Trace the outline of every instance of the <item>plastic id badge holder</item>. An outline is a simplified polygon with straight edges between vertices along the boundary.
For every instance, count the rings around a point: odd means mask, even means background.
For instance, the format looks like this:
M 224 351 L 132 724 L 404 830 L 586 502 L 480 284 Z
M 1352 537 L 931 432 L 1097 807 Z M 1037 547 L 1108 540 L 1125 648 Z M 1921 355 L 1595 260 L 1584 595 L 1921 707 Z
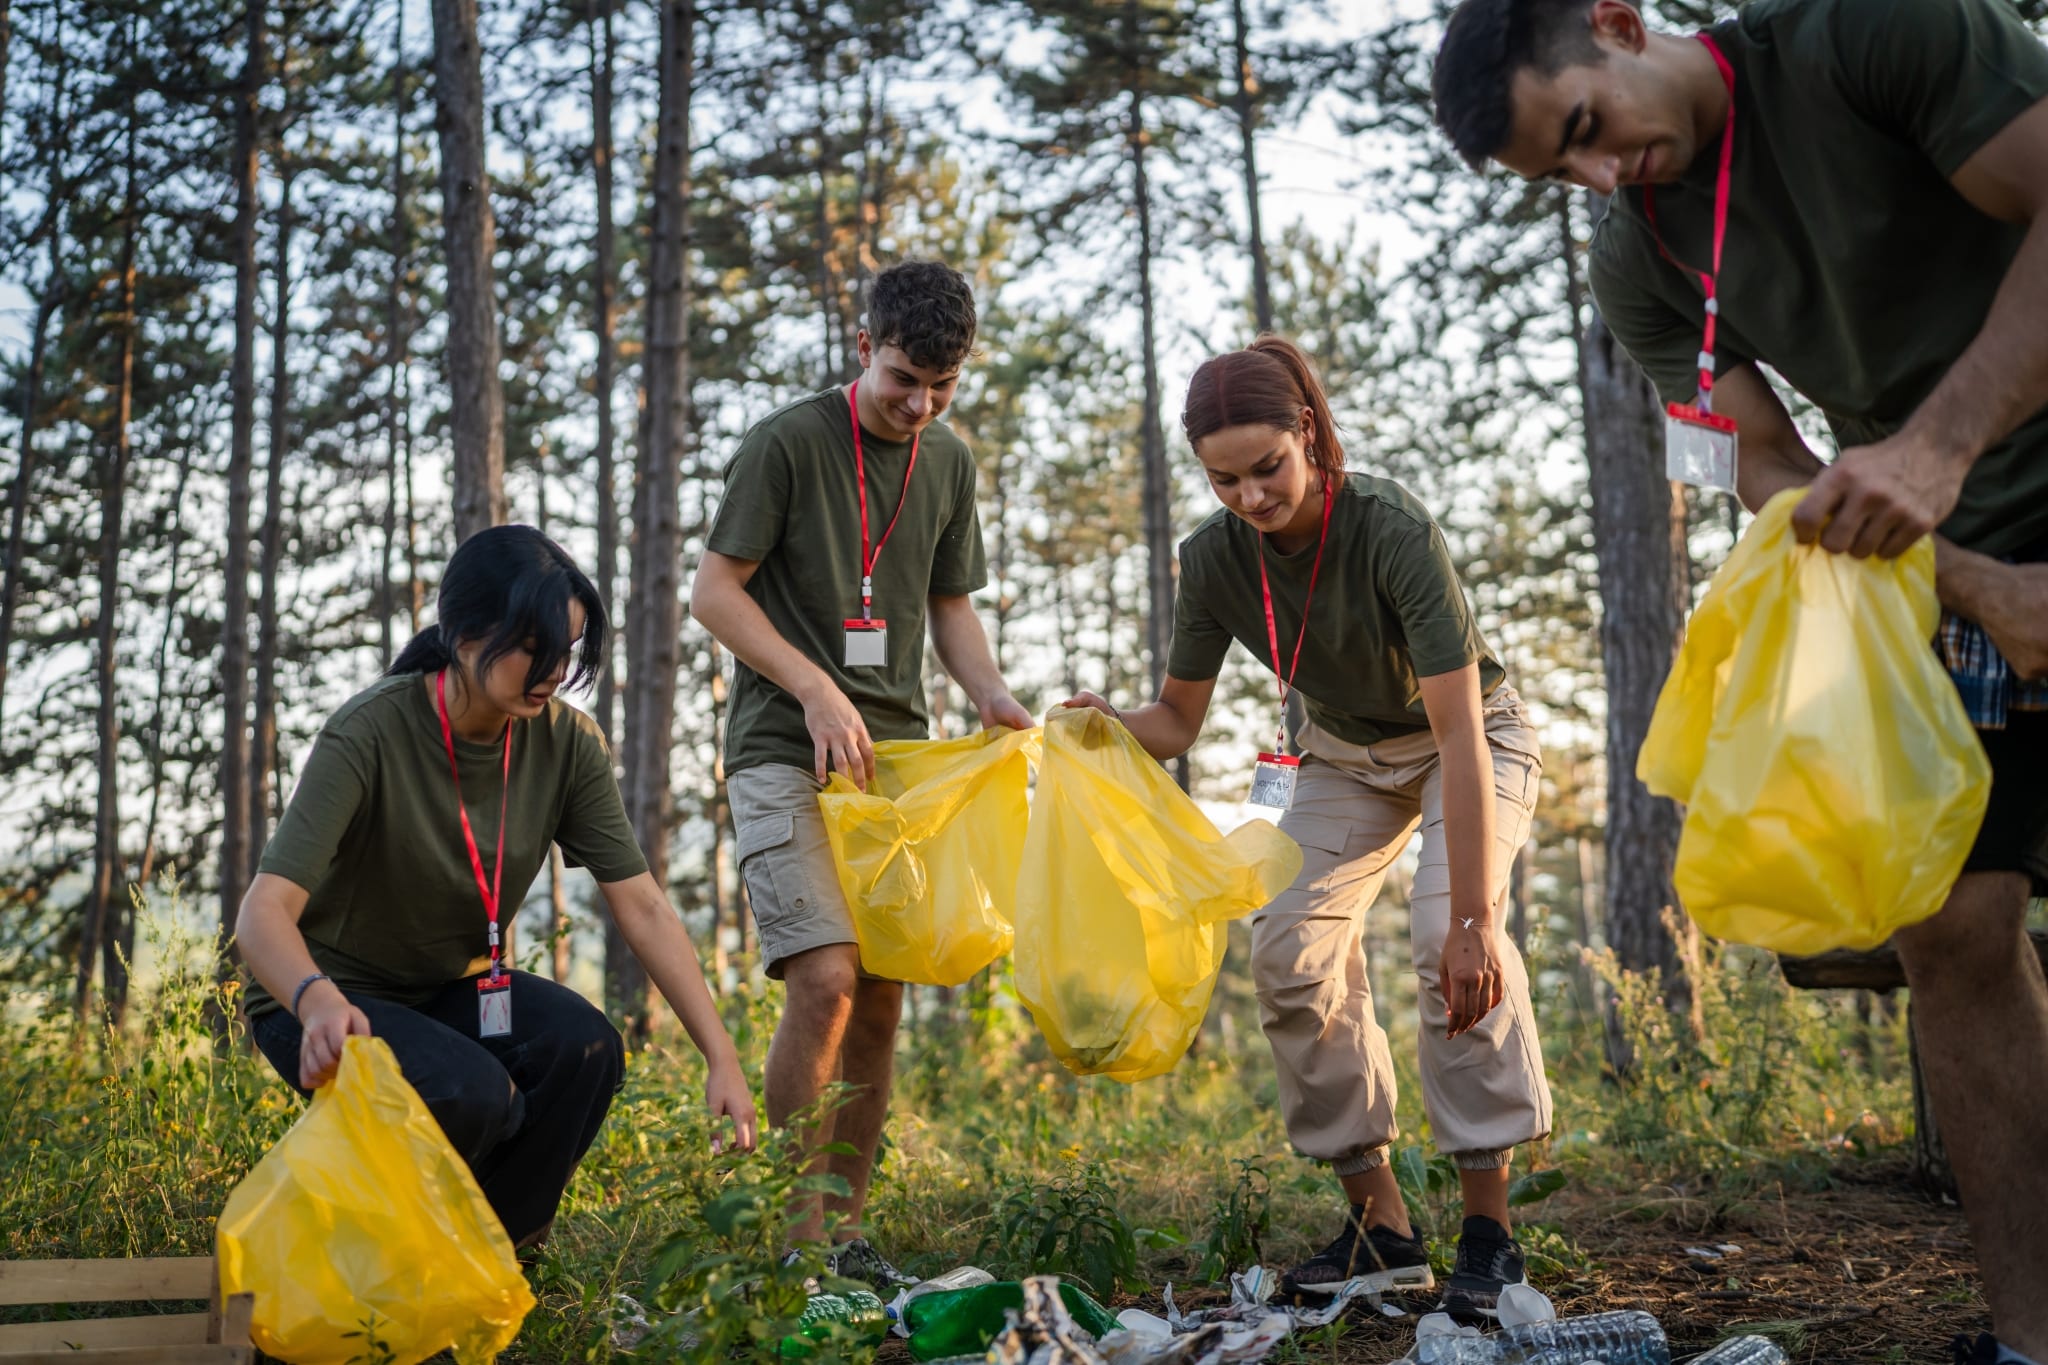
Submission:
M 844 666 L 849 667 L 885 667 L 888 662 L 886 621 L 878 619 L 846 619 Z
M 1694 405 L 1668 404 L 1665 427 L 1668 478 L 1688 484 L 1735 493 L 1738 446 L 1737 430 L 1735 421 Z
M 1258 756 L 1248 801 L 1250 805 L 1281 811 L 1289 810 L 1293 800 L 1300 767 L 1300 758 L 1286 754 L 1262 752 Z
M 477 979 L 479 1015 L 479 1038 L 489 1038 L 509 1035 L 512 1030 L 511 995 L 511 976 L 507 974 L 487 974 Z

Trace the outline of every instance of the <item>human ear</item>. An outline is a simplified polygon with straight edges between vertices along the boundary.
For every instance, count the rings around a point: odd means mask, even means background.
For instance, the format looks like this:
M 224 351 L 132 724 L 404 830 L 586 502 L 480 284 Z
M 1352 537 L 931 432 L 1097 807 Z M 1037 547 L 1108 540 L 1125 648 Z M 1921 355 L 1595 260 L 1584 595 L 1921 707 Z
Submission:
M 1596 43 L 1638 56 L 1647 45 L 1648 34 L 1641 11 L 1627 0 L 1596 0 L 1588 17 Z

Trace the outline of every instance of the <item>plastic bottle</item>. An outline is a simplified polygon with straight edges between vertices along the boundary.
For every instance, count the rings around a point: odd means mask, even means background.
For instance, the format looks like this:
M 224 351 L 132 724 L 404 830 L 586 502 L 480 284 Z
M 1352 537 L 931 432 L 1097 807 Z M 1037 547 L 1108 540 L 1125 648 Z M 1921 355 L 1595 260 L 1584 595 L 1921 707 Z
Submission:
M 1669 1347 L 1663 1331 L 1654 1317 L 1639 1310 L 1601 1314 L 1561 1321 L 1544 1321 L 1511 1328 L 1491 1337 L 1433 1336 L 1418 1339 L 1413 1357 L 1417 1365 L 1589 1365 L 1590 1361 L 1613 1365 L 1670 1365 Z
M 855 1291 L 845 1294 L 812 1294 L 800 1318 L 798 1331 L 782 1340 L 780 1354 L 786 1359 L 803 1359 L 816 1353 L 816 1342 L 828 1340 L 837 1328 L 854 1330 L 867 1343 L 880 1343 L 887 1334 L 888 1318 L 880 1298 L 866 1291 Z
M 904 1302 L 932 1293 L 971 1288 L 994 1283 L 995 1277 L 983 1269 L 972 1266 L 962 1266 L 938 1276 L 920 1282 L 909 1288 L 904 1295 Z
M 1788 1357 L 1775 1343 L 1761 1336 L 1749 1335 L 1728 1340 L 1706 1354 L 1696 1358 L 1692 1365 L 1788 1365 Z
M 999 1281 L 981 1285 L 924 1294 L 908 1301 L 903 1312 L 911 1353 L 918 1361 L 931 1362 L 944 1357 L 982 1353 L 1006 1325 L 1006 1313 L 1023 1308 L 1023 1287 L 1016 1281 Z M 1074 1285 L 1061 1283 L 1059 1295 L 1075 1324 L 1099 1338 L 1121 1326 L 1106 1309 Z

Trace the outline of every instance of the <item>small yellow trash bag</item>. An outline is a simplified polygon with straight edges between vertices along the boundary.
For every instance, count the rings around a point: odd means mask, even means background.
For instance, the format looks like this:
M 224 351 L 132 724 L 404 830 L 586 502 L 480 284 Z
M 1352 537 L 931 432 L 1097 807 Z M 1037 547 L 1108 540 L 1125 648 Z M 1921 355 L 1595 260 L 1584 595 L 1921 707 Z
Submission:
M 1639 754 L 1637 774 L 1650 790 L 1687 805 L 1674 873 L 1675 890 L 1688 912 L 1711 935 L 1795 955 L 1873 946 L 1939 910 L 1975 839 L 1989 794 L 1989 767 L 1957 693 L 1931 646 L 1938 618 L 1932 540 L 1924 539 L 1897 560 L 1860 560 L 1798 543 L 1789 523 L 1800 489 L 1773 497 L 1716 576 L 1691 621 Z
M 876 780 L 867 794 L 836 772 L 819 799 L 842 888 L 852 913 L 863 967 L 872 974 L 913 984 L 960 986 L 1011 948 L 1015 889 L 1028 812 L 1029 768 L 1040 752 L 1040 730 L 997 729 L 944 741 L 884 741 L 876 744 Z
M 1228 921 L 1260 908 L 1290 884 L 1301 869 L 1300 847 L 1270 824 L 1253 820 L 1225 837 L 1119 722 L 1091 708 L 1056 711 L 1045 726 L 1045 754 L 1034 799 L 1017 898 L 1017 936 L 1013 959 L 1015 986 L 1056 1056 L 1076 1074 L 1105 1074 L 1127 1083 L 1162 1074 L 1178 1063 L 1202 1022 L 1225 951 Z
M 230 1195 L 216 1230 L 222 1294 L 254 1293 L 253 1337 L 261 1352 L 294 1365 L 332 1365 L 375 1358 L 413 1365 L 450 1347 L 463 1365 L 490 1361 L 511 1343 L 534 1302 L 505 1231 L 471 1174 L 380 1038 L 348 1037 L 336 1078 L 316 1092 L 306 1112 Z

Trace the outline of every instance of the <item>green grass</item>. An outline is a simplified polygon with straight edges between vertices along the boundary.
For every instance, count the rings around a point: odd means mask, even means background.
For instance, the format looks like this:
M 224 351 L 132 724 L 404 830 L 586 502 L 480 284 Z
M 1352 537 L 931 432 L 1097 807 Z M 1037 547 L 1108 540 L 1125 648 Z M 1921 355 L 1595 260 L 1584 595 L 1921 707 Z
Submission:
M 1051 1059 L 1000 983 L 922 1002 L 917 1024 L 905 1023 L 894 1109 L 871 1202 L 870 1235 L 908 1271 L 930 1274 L 972 1261 L 1003 1277 L 1059 1268 L 1106 1295 L 1213 1281 L 1257 1255 L 1273 1266 L 1304 1255 L 1333 1231 L 1335 1188 L 1320 1168 L 1291 1154 L 1280 1122 L 1270 1059 L 1240 981 L 1191 1056 L 1170 1075 L 1136 1087 L 1072 1076 Z M 1841 999 L 1789 991 L 1767 959 L 1740 951 L 1707 954 L 1696 974 L 1696 1021 L 1663 1010 L 1658 985 L 1600 963 L 1636 1056 L 1626 1083 L 1605 1073 L 1598 1012 L 1572 1007 L 1578 965 L 1561 952 L 1549 963 L 1533 952 L 1560 1133 L 1518 1162 L 1520 1172 L 1551 1166 L 1577 1190 L 1637 1191 L 1644 1216 L 1712 1219 L 1768 1187 L 1826 1183 L 1839 1162 L 1897 1148 L 1910 1112 L 1902 1018 L 1865 1023 Z M 77 1029 L 67 1011 L 15 996 L 0 1019 L 0 1257 L 204 1254 L 228 1191 L 292 1123 L 300 1103 L 238 1037 L 218 1048 L 208 1022 L 221 1005 L 203 933 L 178 929 L 186 913 L 173 902 L 146 918 L 152 940 L 127 1029 Z M 569 1191 L 552 1240 L 529 1273 L 539 1302 L 512 1353 L 522 1361 L 611 1361 L 614 1304 L 631 1294 L 661 1329 L 635 1359 L 766 1353 L 801 1309 L 801 1278 L 778 1268 L 787 1199 L 803 1185 L 781 1143 L 752 1156 L 712 1156 L 698 1058 L 678 1032 L 662 1032 L 630 1057 L 626 1086 Z M 1378 983 L 1403 1085 L 1395 1162 L 1423 1227 L 1446 1241 L 1455 1234 L 1455 1173 L 1432 1152 L 1413 1074 L 1412 977 Z M 1568 1281 L 1587 1267 L 1567 1225 L 1547 1219 L 1533 1181 L 1522 1234 L 1539 1283 Z M 779 986 L 727 997 L 727 1019 L 756 1074 L 779 1006 Z M 1328 1345 L 1313 1333 L 1289 1345 L 1289 1359 L 1327 1359 Z

